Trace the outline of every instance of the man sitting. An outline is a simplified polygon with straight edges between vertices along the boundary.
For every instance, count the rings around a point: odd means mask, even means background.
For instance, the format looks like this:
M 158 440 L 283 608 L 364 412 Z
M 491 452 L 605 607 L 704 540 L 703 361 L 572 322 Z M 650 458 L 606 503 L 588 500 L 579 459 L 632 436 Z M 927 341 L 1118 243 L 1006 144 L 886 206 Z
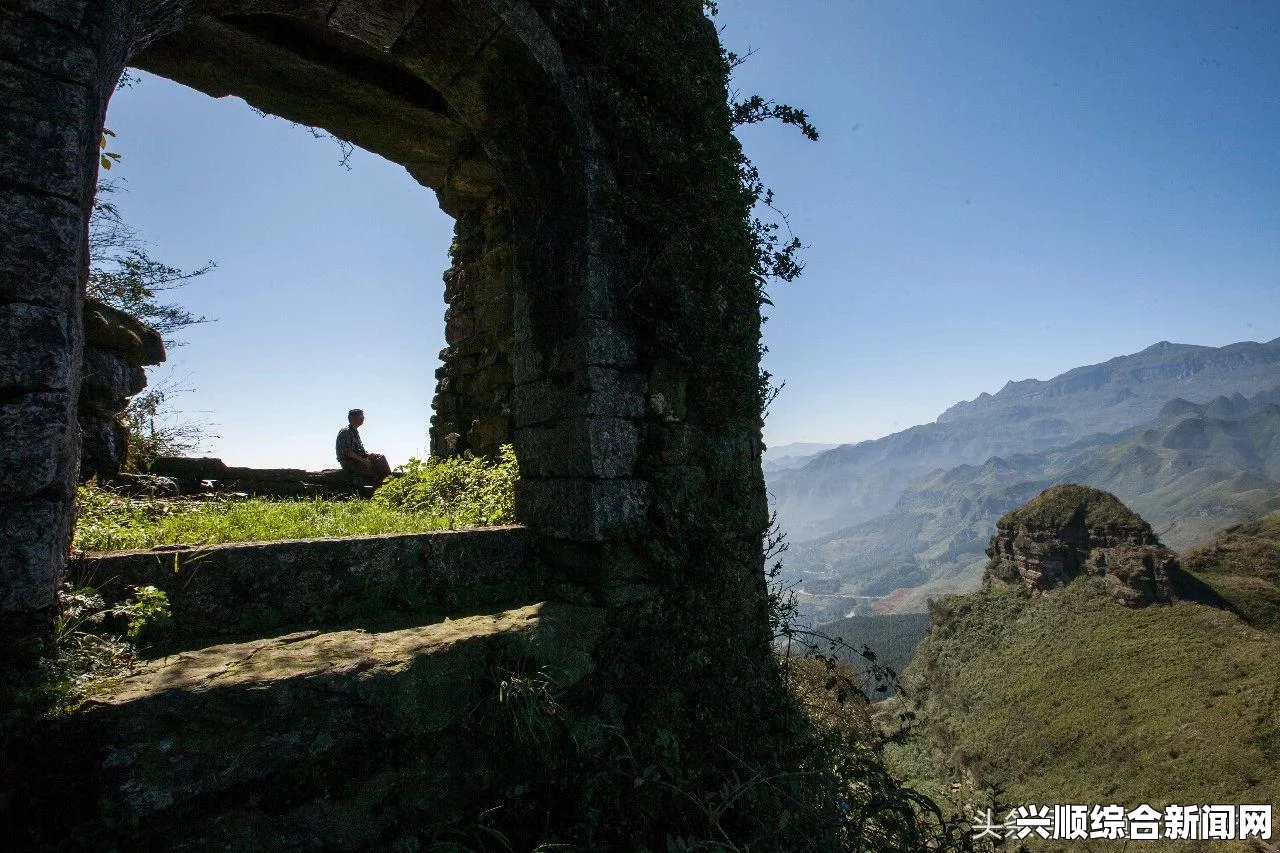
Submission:
M 338 463 L 357 485 L 368 485 L 379 486 L 390 473 L 390 467 L 384 455 L 367 453 L 358 432 L 358 428 L 364 423 L 364 415 L 362 409 L 351 409 L 348 414 L 348 426 L 343 428 L 338 432 L 335 447 Z

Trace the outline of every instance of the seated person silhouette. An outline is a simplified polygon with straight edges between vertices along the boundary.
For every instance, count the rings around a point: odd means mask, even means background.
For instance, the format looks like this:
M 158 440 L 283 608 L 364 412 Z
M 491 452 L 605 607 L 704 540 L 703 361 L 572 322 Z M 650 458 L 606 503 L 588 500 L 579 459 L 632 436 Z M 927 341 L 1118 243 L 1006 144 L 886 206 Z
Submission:
M 357 485 L 379 486 L 390 473 L 390 465 L 382 454 L 371 454 L 366 451 L 357 430 L 364 422 L 364 415 L 362 409 L 351 409 L 348 414 L 348 426 L 341 429 L 337 435 L 335 449 L 338 463 Z

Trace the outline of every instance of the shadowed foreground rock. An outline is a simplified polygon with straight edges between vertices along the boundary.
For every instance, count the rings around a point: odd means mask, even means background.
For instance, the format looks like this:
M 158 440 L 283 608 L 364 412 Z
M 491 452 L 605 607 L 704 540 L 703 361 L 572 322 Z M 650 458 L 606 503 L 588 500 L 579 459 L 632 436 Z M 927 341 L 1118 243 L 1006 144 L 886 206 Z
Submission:
M 1110 493 L 1080 485 L 1067 484 L 1050 487 L 1024 506 L 1001 517 L 986 553 L 991 558 L 984 574 L 984 585 L 1020 585 L 1034 595 L 1063 586 L 1082 575 L 1102 576 L 1112 597 L 1124 605 L 1138 607 L 1173 599 L 1172 578 L 1179 568 L 1176 554 L 1161 544 L 1149 524 Z
M 248 643 L 216 646 L 155 661 L 104 689 L 81 712 L 52 724 L 28 748 L 26 766 L 14 768 L 9 782 L 20 791 L 3 809 L 12 814 L 41 814 L 36 838 L 19 839 L 19 849 L 168 850 L 235 850 L 239 851 L 409 849 L 451 822 L 472 818 L 490 805 L 504 778 L 503 739 L 485 735 L 486 717 L 498 709 L 499 682 L 514 672 L 546 679 L 555 690 L 574 684 L 593 670 L 592 649 L 604 623 L 601 610 L 545 602 L 505 612 L 387 633 L 305 632 Z M 55 813 L 41 792 L 59 791 Z

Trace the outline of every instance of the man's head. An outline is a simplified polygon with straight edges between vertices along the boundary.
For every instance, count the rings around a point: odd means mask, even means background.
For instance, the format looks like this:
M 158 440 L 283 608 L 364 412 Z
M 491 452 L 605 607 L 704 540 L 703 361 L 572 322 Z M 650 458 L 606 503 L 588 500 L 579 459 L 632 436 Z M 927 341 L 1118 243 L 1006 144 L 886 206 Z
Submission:
M 363 424 L 364 420 L 364 414 L 362 410 L 357 408 L 358 409 L 351 409 L 348 413 L 348 421 L 350 426 L 357 428 Z

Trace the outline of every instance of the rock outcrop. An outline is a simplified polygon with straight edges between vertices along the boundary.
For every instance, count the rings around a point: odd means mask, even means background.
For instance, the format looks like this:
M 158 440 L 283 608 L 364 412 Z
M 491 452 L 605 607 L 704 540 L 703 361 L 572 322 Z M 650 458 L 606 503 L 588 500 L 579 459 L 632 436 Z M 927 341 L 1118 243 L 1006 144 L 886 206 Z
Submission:
M 1102 577 L 1114 599 L 1127 606 L 1136 607 L 1172 600 L 1173 575 L 1179 571 L 1177 555 L 1160 543 L 1150 525 L 1112 494 L 1084 486 L 1069 484 L 1050 487 L 1024 506 L 1001 517 L 986 552 L 990 560 L 984 574 L 984 586 L 1003 585 L 1020 586 L 1033 595 L 1066 585 L 1079 576 Z
M 81 434 L 80 479 L 84 481 L 94 476 L 104 480 L 113 477 L 123 468 L 127 449 L 127 432 L 119 419 L 130 398 L 146 388 L 145 366 L 161 364 L 167 356 L 160 334 L 129 314 L 92 299 L 86 299 L 84 310 L 84 344 L 78 416 Z

